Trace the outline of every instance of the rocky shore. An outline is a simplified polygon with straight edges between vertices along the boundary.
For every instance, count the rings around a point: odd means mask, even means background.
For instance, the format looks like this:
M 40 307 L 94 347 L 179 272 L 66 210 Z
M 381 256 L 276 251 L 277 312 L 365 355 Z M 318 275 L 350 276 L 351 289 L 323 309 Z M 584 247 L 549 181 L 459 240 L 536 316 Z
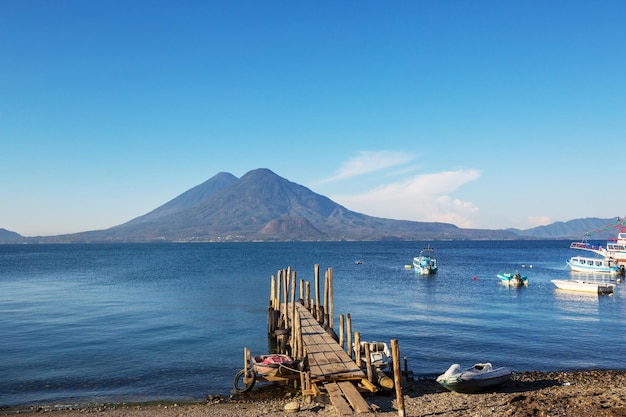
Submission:
M 496 417 L 509 416 L 564 416 L 573 417 L 584 416 L 603 417 L 626 416 L 626 371 L 586 371 L 582 372 L 532 372 L 516 373 L 511 380 L 496 391 L 476 394 L 461 394 L 446 391 L 433 380 L 418 380 L 405 383 L 403 387 L 405 416 L 435 416 L 439 417 L 458 416 Z M 145 404 L 94 404 L 87 406 L 40 406 L 0 409 L 0 415 L 33 414 L 45 413 L 51 417 L 84 417 L 89 414 L 98 417 L 224 417 L 228 416 L 247 417 L 275 416 L 320 417 L 339 415 L 326 397 L 315 398 L 311 403 L 306 403 L 297 393 L 276 385 L 267 385 L 263 387 L 255 387 L 251 393 L 234 395 L 227 398 L 219 396 L 208 396 L 206 401 L 189 404 L 159 403 Z M 375 411 L 373 415 L 388 417 L 398 415 L 394 391 L 386 394 L 364 394 L 366 399 Z

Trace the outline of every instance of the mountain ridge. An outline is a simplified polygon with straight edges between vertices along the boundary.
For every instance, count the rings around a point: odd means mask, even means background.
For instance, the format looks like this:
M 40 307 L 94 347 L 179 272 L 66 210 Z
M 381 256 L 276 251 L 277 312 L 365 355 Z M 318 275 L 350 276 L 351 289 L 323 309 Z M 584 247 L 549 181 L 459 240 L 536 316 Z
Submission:
M 502 240 L 544 238 L 553 239 L 558 236 L 562 238 L 581 237 L 581 231 L 573 232 L 576 227 L 589 226 L 586 230 L 597 228 L 602 219 L 592 219 L 578 220 L 525 230 L 513 229 L 499 230 L 477 229 L 464 229 L 448 223 L 397 220 L 375 217 L 352 211 L 326 197 L 279 176 L 267 168 L 259 168 L 248 172 L 240 178 L 226 172 L 221 172 L 147 213 L 107 229 L 44 237 L 24 237 L 14 232 L 0 233 L 0 243 L 18 242 L 37 243 L 121 242 L 266 241 L 410 240 Z

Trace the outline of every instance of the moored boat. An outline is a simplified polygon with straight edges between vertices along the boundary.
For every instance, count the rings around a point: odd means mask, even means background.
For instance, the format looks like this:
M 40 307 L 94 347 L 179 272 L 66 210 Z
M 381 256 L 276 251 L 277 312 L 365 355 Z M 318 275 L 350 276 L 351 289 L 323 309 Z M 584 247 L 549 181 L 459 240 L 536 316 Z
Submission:
M 528 286 L 528 280 L 527 276 L 516 273 L 502 273 L 497 275 L 501 283 L 506 285 L 513 286 Z
M 581 242 L 572 242 L 569 248 L 589 251 L 597 254 L 605 258 L 615 261 L 616 264 L 623 267 L 626 263 L 626 218 L 617 218 L 615 221 L 601 228 L 592 231 L 586 232 Z M 618 229 L 617 237 L 608 239 L 605 247 L 588 242 L 588 238 L 592 238 L 594 234 L 605 232 L 611 229 Z
M 550 280 L 557 288 L 565 290 L 587 292 L 595 293 L 600 294 L 609 294 L 613 293 L 616 284 L 602 282 L 598 282 L 579 280 Z
M 366 349 L 369 350 L 370 364 L 373 368 L 375 374 L 374 378 L 379 386 L 384 389 L 391 389 L 394 385 L 393 379 L 388 376 L 385 372 L 385 370 L 390 371 L 386 368 L 391 368 L 392 359 L 391 352 L 386 342 L 366 342 L 368 341 L 359 343 L 360 350 L 353 342 L 353 350 L 356 356 L 357 349 L 359 349 L 361 368 L 367 368 L 366 355 L 365 357 Z
M 413 267 L 415 272 L 423 275 L 427 275 L 437 273 L 438 269 L 437 261 L 434 248 L 429 247 L 423 248 L 420 252 L 418 256 L 413 258 Z
M 272 375 L 290 373 L 297 369 L 298 364 L 290 356 L 282 354 L 269 354 L 256 356 L 251 358 L 252 365 L 255 372 L 260 375 Z
M 608 258 L 594 258 L 579 256 L 574 256 L 567 261 L 568 266 L 570 267 L 572 271 L 577 272 L 593 273 L 608 274 L 613 276 L 618 275 L 624 275 L 624 266 L 619 266 L 616 260 Z
M 465 393 L 471 393 L 478 392 L 494 388 L 510 380 L 511 376 L 511 370 L 505 367 L 493 368 L 491 363 L 478 363 L 469 368 L 464 369 L 458 364 L 454 364 L 443 374 L 438 376 L 436 380 L 442 386 L 451 391 Z
M 367 343 L 370 355 L 370 361 L 371 365 L 377 368 L 382 369 L 387 368 L 391 362 L 392 358 L 391 356 L 391 352 L 386 342 L 378 342 L 375 341 L 371 342 L 360 342 L 360 353 L 361 357 L 362 365 L 364 365 L 365 346 Z M 357 348 L 353 343 L 353 349 L 356 355 Z

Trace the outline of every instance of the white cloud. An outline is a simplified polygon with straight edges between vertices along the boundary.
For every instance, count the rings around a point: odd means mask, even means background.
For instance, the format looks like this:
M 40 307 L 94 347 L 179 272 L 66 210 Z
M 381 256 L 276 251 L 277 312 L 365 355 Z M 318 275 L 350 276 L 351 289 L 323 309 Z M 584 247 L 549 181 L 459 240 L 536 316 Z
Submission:
M 336 175 L 322 180 L 321 179 L 320 184 L 338 181 L 378 171 L 397 166 L 402 165 L 416 158 L 415 156 L 404 152 L 390 151 L 360 151 L 356 156 L 344 162 Z
M 551 218 L 548 216 L 529 216 L 528 219 L 528 223 L 529 223 L 531 227 L 535 227 L 547 225 L 551 223 L 552 223 Z
M 335 195 L 330 198 L 351 210 L 378 217 L 404 220 L 452 223 L 460 227 L 474 227 L 470 217 L 478 212 L 478 208 L 470 202 L 452 198 L 450 194 L 461 186 L 480 177 L 480 171 L 473 169 L 459 170 L 413 176 L 404 180 L 377 187 L 366 192 L 355 195 Z

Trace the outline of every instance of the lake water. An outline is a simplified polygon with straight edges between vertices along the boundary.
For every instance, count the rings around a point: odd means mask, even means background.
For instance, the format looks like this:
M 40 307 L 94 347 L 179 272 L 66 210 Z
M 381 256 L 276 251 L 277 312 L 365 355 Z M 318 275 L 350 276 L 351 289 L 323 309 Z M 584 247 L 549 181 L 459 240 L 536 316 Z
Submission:
M 339 324 L 338 314 L 351 314 L 353 331 L 360 331 L 362 340 L 383 341 L 398 339 L 401 357 L 407 357 L 409 369 L 418 375 L 433 376 L 444 372 L 453 362 L 466 366 L 485 361 L 517 371 L 542 370 L 625 369 L 626 341 L 626 289 L 619 283 L 613 296 L 558 291 L 549 279 L 572 277 L 565 260 L 579 252 L 569 249 L 569 241 L 447 241 L 430 243 L 438 252 L 439 274 L 424 278 L 405 268 L 426 242 L 241 243 L 78 245 L 0 245 L 0 406 L 165 400 L 201 400 L 210 394 L 230 394 L 233 377 L 243 364 L 243 347 L 249 347 L 253 354 L 268 353 L 267 314 L 271 276 L 290 265 L 299 278 L 314 283 L 314 265 L 319 263 L 322 279 L 324 270 L 333 267 L 335 326 Z M 529 275 L 529 287 L 509 288 L 499 284 L 496 273 L 517 271 Z

